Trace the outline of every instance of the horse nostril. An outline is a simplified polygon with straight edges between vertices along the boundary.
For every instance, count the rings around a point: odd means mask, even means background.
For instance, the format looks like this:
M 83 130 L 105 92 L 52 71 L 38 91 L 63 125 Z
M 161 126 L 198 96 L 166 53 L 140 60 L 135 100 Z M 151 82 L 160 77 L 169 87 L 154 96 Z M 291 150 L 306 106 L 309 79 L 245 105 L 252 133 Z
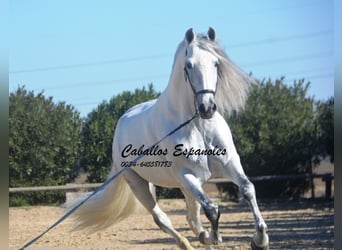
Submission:
M 215 103 L 214 102 L 212 109 L 214 113 L 217 109 L 217 107 Z
M 204 104 L 200 104 L 199 109 L 199 110 L 201 113 L 205 113 L 206 112 Z

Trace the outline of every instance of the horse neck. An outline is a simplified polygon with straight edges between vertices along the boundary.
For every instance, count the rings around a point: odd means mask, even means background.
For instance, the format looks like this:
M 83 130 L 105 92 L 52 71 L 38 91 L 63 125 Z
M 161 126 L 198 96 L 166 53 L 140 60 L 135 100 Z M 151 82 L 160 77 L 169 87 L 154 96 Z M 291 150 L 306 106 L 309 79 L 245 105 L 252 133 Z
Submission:
M 184 120 L 188 119 L 195 114 L 194 98 L 193 94 L 186 81 L 184 75 L 183 68 L 174 66 L 170 79 L 169 83 L 167 87 L 163 92 L 159 99 L 164 105 L 164 109 L 168 117 L 178 121 L 180 120 Z

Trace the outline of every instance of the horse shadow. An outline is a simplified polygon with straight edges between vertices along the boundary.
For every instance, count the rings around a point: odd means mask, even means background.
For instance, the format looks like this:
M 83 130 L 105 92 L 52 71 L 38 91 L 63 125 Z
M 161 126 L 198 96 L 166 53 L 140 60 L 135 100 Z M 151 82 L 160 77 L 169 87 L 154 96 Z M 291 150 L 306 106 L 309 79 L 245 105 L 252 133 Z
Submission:
M 329 201 L 259 201 L 260 207 L 268 227 L 268 231 L 270 242 L 270 249 L 306 249 L 310 247 L 317 249 L 334 249 L 334 200 Z M 249 208 L 244 202 L 238 203 L 233 203 L 223 203 L 220 205 L 222 214 L 232 215 L 246 212 L 247 216 L 244 216 L 243 220 L 221 220 L 219 226 L 223 242 L 220 247 L 224 246 L 228 248 L 233 248 L 237 245 L 248 245 L 255 231 L 254 226 L 254 220 Z M 133 240 L 130 244 L 163 244 L 169 246 L 174 246 L 175 241 L 165 233 L 165 237 L 158 237 L 141 240 Z M 167 212 L 171 215 L 182 215 L 186 216 L 186 211 L 182 209 L 178 209 Z M 181 233 L 188 234 L 190 228 L 186 225 L 174 229 Z M 186 236 L 191 243 L 198 243 L 198 238 L 194 236 Z M 205 229 L 210 227 L 209 222 L 205 221 L 203 222 Z M 145 229 L 148 231 L 155 230 L 161 230 L 157 228 L 155 229 Z
M 318 249 L 334 249 L 334 200 L 325 201 L 303 200 L 301 201 L 261 201 L 259 206 L 263 214 L 263 216 L 268 226 L 268 231 L 270 243 L 270 249 L 307 249 L 308 247 Z M 223 235 L 223 242 L 227 242 L 232 241 L 237 242 L 250 241 L 254 231 L 254 221 L 252 216 L 248 216 L 242 221 L 221 221 L 220 226 L 221 231 L 230 230 L 238 231 L 240 234 L 228 235 Z M 237 204 L 232 206 L 230 205 L 222 207 L 222 213 L 237 213 L 249 211 L 245 204 Z

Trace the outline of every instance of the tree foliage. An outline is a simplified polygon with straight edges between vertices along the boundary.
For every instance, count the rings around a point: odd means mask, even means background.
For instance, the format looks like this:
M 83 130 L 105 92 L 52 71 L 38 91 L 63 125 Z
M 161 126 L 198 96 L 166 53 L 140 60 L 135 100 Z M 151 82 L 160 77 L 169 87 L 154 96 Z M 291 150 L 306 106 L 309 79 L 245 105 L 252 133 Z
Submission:
M 160 95 L 154 89 L 152 84 L 149 84 L 147 90 L 144 86 L 142 89 L 137 89 L 133 92 L 127 91 L 122 92 L 122 93 L 111 98 L 109 102 L 104 101 L 94 110 L 89 114 L 85 121 L 84 127 L 82 131 L 82 158 L 81 165 L 84 170 L 89 173 L 88 180 L 91 182 L 100 182 L 105 180 L 112 164 L 112 142 L 115 128 L 119 118 L 131 107 L 135 105 L 158 97 Z
M 9 101 L 9 187 L 56 185 L 64 184 L 70 179 L 79 154 L 80 138 L 80 134 L 82 122 L 79 117 L 79 113 L 75 111 L 73 107 L 62 102 L 55 104 L 52 98 L 45 98 L 42 92 L 36 95 L 32 92 L 26 91 L 24 87 L 19 87 L 16 91 L 10 94 Z M 38 202 L 41 198 L 46 200 L 46 196 L 42 193 L 31 194 L 26 196 L 30 203 Z
M 61 185 L 71 181 L 80 167 L 88 174 L 88 182 L 101 182 L 105 180 L 112 164 L 112 142 L 115 128 L 119 118 L 133 105 L 159 97 L 151 83 L 147 88 L 137 89 L 133 92 L 125 91 L 115 96 L 108 101 L 104 101 L 83 120 L 79 116 L 72 106 L 61 103 L 55 104 L 52 98 L 46 98 L 42 93 L 36 94 L 27 91 L 22 87 L 10 94 L 9 103 L 9 155 L 10 187 L 53 185 Z M 302 80 L 294 82 L 293 87 L 286 86 L 283 78 L 274 82 L 270 80 L 261 82 L 253 88 L 245 110 L 226 119 L 231 129 L 238 152 L 247 175 L 252 176 L 283 174 L 310 173 L 317 160 L 329 154 L 334 162 L 334 98 L 330 99 L 326 102 L 315 102 L 313 98 L 307 96 L 309 85 Z M 272 182 L 256 183 L 258 197 L 274 197 L 287 196 L 298 197 L 310 187 L 310 181 L 278 181 Z M 42 202 L 54 202 L 64 195 L 56 195 L 49 192 L 19 194 L 11 195 L 11 201 L 23 197 L 31 204 Z M 159 195 L 179 197 L 181 192 L 169 189 L 157 188 Z
M 263 81 L 258 85 L 254 86 L 245 109 L 242 113 L 235 115 L 228 119 L 228 123 L 231 127 L 236 146 L 247 175 L 251 176 L 296 174 L 311 173 L 313 167 L 322 151 L 318 146 L 321 143 L 318 137 L 317 110 L 317 106 L 313 98 L 307 96 L 309 85 L 302 80 L 295 82 L 293 86 L 289 87 L 283 83 L 284 77 L 272 83 L 270 79 L 267 82 Z M 284 181 L 255 183 L 259 197 L 278 197 L 283 196 L 298 197 L 306 191 L 310 186 L 310 181 Z M 323 121 L 325 120 L 324 115 L 320 115 Z
M 318 103 L 317 114 L 317 120 L 319 131 L 319 150 L 321 157 L 330 156 L 331 163 L 332 162 L 334 162 L 334 98 L 332 97 L 325 102 L 320 102 Z

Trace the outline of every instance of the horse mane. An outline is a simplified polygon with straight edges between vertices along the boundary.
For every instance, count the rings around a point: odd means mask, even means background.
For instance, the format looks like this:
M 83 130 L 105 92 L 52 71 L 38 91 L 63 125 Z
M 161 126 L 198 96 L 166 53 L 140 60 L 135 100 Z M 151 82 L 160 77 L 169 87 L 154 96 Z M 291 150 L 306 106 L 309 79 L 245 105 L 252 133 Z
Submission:
M 256 84 L 256 81 L 249 75 L 244 72 L 228 57 L 226 53 L 216 40 L 212 41 L 208 39 L 207 35 L 201 34 L 197 34 L 195 41 L 200 48 L 208 51 L 218 58 L 219 62 L 218 70 L 219 74 L 216 93 L 216 103 L 219 112 L 223 115 L 225 114 L 230 115 L 233 111 L 237 112 L 242 109 L 243 109 L 247 99 L 251 84 Z

